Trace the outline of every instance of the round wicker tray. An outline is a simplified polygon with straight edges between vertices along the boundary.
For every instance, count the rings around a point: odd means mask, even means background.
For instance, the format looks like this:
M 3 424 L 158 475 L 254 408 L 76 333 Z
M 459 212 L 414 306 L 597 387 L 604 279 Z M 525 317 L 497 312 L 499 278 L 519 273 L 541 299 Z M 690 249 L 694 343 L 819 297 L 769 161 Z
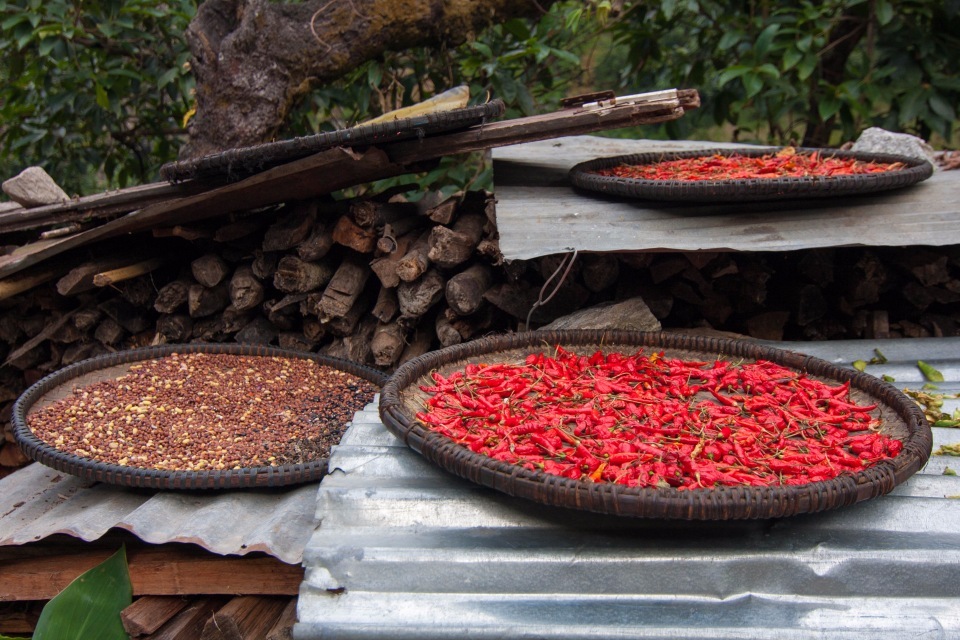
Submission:
M 391 142 L 469 127 L 500 116 L 506 109 L 502 100 L 496 99 L 484 104 L 367 125 L 360 125 L 350 128 L 230 150 L 194 159 L 174 162 L 163 165 L 160 170 L 161 177 L 170 182 L 179 182 L 191 179 L 217 177 L 238 180 L 273 167 L 339 146 L 362 146 L 385 142 Z
M 297 352 L 256 345 L 226 344 L 185 344 L 141 348 L 93 358 L 68 366 L 40 380 L 25 391 L 14 404 L 12 419 L 15 437 L 21 448 L 29 458 L 60 471 L 92 481 L 130 487 L 172 490 L 200 490 L 275 487 L 318 481 L 326 474 L 328 460 L 324 458 L 303 463 L 268 467 L 251 467 L 235 470 L 177 471 L 132 467 L 106 463 L 59 450 L 36 437 L 26 423 L 30 409 L 42 407 L 67 395 L 75 388 L 103 380 L 113 379 L 127 373 L 131 364 L 173 354 L 200 353 L 310 359 L 319 364 L 349 373 L 382 387 L 386 379 L 381 372 L 348 361 L 312 353 Z
M 909 186 L 929 178 L 934 167 L 928 162 L 914 158 L 889 154 L 872 154 L 826 149 L 797 148 L 797 153 L 819 152 L 823 155 L 885 163 L 904 162 L 905 168 L 899 170 L 859 175 L 820 177 L 693 181 L 632 179 L 598 175 L 595 171 L 621 165 L 641 165 L 673 160 L 718 155 L 724 156 L 737 155 L 748 157 L 760 157 L 780 150 L 772 148 L 742 150 L 718 149 L 665 153 L 652 153 L 625 155 L 592 160 L 575 165 L 568 174 L 574 187 L 596 193 L 629 198 L 659 201 L 717 202 L 744 201 L 783 200 L 806 198 L 822 198 L 873 193 Z
M 893 386 L 877 378 L 812 357 L 745 341 L 661 333 L 582 331 L 538 331 L 486 338 L 429 353 L 401 366 L 382 389 L 379 411 L 387 428 L 425 458 L 453 474 L 505 493 L 547 505 L 622 516 L 698 520 L 774 518 L 821 511 L 852 504 L 886 494 L 921 468 L 931 454 L 932 433 L 919 407 Z M 795 486 L 765 487 L 738 486 L 684 491 L 673 488 L 643 488 L 570 479 L 527 469 L 474 452 L 427 428 L 414 417 L 426 395 L 419 386 L 433 384 L 429 376 L 435 370 L 445 375 L 470 363 L 522 362 L 526 355 L 557 347 L 578 353 L 645 350 L 664 351 L 667 356 L 698 359 L 720 357 L 751 360 L 766 359 L 818 378 L 836 382 L 850 381 L 852 398 L 879 404 L 873 415 L 880 417 L 883 432 L 903 441 L 902 453 L 858 473 L 842 475 L 832 480 Z

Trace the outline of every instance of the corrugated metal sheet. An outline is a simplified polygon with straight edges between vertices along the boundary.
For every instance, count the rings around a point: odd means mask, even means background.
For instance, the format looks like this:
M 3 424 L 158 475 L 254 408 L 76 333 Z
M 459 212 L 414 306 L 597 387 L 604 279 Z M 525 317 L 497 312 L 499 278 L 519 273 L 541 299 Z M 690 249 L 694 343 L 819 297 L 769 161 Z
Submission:
M 830 246 L 872 246 L 941 245 L 957 243 L 957 220 L 960 215 L 960 171 L 942 171 L 914 187 L 874 195 L 822 200 L 813 205 L 808 201 L 712 204 L 659 203 L 610 198 L 574 191 L 567 178 L 567 170 L 581 161 L 624 154 L 742 146 L 698 141 L 661 141 L 614 139 L 591 136 L 576 136 L 495 149 L 493 153 L 497 204 L 496 211 L 500 250 L 506 260 L 526 259 L 572 251 L 725 250 L 766 251 L 794 250 Z
M 539 506 L 463 481 L 436 469 L 386 431 L 373 404 L 359 415 L 330 460 L 333 471 L 321 483 L 316 511 L 321 524 L 307 545 L 295 638 L 574 638 L 821 639 L 901 638 L 960 639 L 960 478 L 942 475 L 947 464 L 960 469 L 957 458 L 933 457 L 924 470 L 887 496 L 821 514 L 752 522 L 695 523 L 630 520 Z M 871 359 L 878 347 L 890 362 L 869 366 L 870 373 L 894 375 L 898 385 L 917 389 L 924 383 L 916 362 L 923 359 L 946 375 L 940 392 L 960 391 L 960 339 L 780 344 L 842 364 Z M 935 429 L 935 445 L 960 442 L 960 429 Z M 955 399 L 945 407 L 951 411 L 960 405 Z
M 96 540 L 113 528 L 126 530 L 148 543 L 159 544 L 170 542 L 193 543 L 219 555 L 242 555 L 255 551 L 267 553 L 289 564 L 300 564 L 305 546 L 317 524 L 314 516 L 318 483 L 284 489 L 217 492 L 169 492 L 143 491 L 87 482 L 35 463 L 0 480 L 0 546 L 27 544 L 57 534 L 66 534 L 87 541 Z

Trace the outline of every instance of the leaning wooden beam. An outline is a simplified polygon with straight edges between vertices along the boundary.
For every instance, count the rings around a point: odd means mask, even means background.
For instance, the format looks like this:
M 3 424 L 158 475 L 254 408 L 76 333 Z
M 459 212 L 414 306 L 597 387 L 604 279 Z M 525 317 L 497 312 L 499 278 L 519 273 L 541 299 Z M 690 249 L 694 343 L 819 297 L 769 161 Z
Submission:
M 0 300 L 6 299 L 45 283 L 55 278 L 62 276 L 65 269 L 62 265 L 45 265 L 43 267 L 20 274 L 15 277 L 0 280 Z
M 161 266 L 165 261 L 161 258 L 155 258 L 138 262 L 134 264 L 127 266 L 95 274 L 93 278 L 93 284 L 98 287 L 104 287 L 137 277 L 151 272 Z

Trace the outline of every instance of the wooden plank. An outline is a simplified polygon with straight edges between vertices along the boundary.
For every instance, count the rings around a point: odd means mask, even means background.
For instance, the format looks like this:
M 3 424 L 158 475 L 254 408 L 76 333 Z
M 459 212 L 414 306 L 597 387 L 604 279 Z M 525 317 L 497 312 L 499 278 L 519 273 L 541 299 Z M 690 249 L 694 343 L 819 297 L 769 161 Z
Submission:
M 246 557 L 220 556 L 196 550 L 169 546 L 128 549 L 128 561 L 134 595 L 192 595 L 205 594 L 296 595 L 305 571 L 301 566 L 289 565 L 269 556 Z M 0 567 L 0 601 L 47 600 L 53 597 L 79 575 L 106 560 L 116 550 L 94 549 L 74 553 L 26 556 L 7 560 Z
M 95 286 L 100 287 L 107 286 L 143 275 L 152 271 L 160 267 L 165 261 L 161 258 L 154 258 L 135 263 L 124 267 L 94 274 L 92 282 Z
M 144 637 L 144 640 L 179 640 L 199 638 L 207 622 L 211 619 L 212 615 L 229 600 L 222 596 L 211 596 L 192 601 L 188 606 L 154 633 Z
M 263 640 L 278 620 L 287 604 L 285 599 L 273 597 L 263 597 L 244 595 L 233 599 L 215 613 L 205 626 L 201 635 L 201 640 Z
M 153 633 L 175 616 L 189 604 L 188 600 L 180 596 L 143 596 L 133 601 L 131 605 L 122 610 L 120 615 L 122 624 L 127 634 L 135 637 Z
M 619 154 L 734 146 L 702 142 L 660 142 L 641 140 L 618 140 L 585 136 L 507 148 L 494 152 L 494 177 L 497 197 L 496 212 L 500 249 L 505 260 L 524 260 L 576 250 L 585 252 L 676 251 L 776 251 L 845 246 L 960 245 L 960 171 L 940 171 L 916 186 L 869 195 L 776 202 L 707 204 L 661 203 L 608 198 L 572 190 L 566 176 L 570 166 L 588 159 Z

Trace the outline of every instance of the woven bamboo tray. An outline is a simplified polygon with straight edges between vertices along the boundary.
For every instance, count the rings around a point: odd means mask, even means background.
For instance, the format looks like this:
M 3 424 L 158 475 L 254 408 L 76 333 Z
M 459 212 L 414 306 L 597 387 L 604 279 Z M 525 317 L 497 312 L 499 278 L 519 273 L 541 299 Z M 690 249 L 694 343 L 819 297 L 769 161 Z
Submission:
M 392 142 L 470 127 L 504 114 L 505 106 L 502 100 L 496 99 L 484 104 L 377 123 L 274 142 L 230 150 L 194 159 L 174 162 L 163 165 L 160 170 L 161 177 L 170 182 L 179 182 L 191 179 L 221 177 L 231 180 L 238 180 L 273 167 L 339 146 L 365 146 L 379 143 Z
M 602 158 L 580 163 L 570 169 L 569 178 L 574 187 L 590 192 L 626 198 L 659 201 L 719 202 L 742 201 L 786 200 L 806 198 L 823 198 L 867 194 L 911 186 L 932 176 L 933 167 L 929 162 L 899 155 L 864 153 L 826 149 L 799 148 L 797 154 L 820 153 L 823 157 L 852 158 L 867 162 L 894 163 L 899 162 L 905 165 L 903 169 L 869 174 L 842 176 L 699 181 L 634 179 L 598 175 L 595 171 L 622 165 L 644 165 L 673 160 L 694 158 L 717 155 L 728 156 L 761 157 L 781 150 L 774 148 L 742 150 L 721 149 L 688 151 L 671 153 L 644 153 Z
M 216 490 L 261 487 L 277 487 L 317 481 L 326 474 L 328 459 L 322 458 L 299 464 L 254 467 L 232 470 L 190 471 L 143 468 L 106 463 L 59 450 L 36 437 L 27 424 L 27 417 L 31 410 L 51 403 L 72 393 L 73 389 L 124 375 L 133 364 L 174 354 L 197 353 L 308 359 L 324 366 L 340 370 L 381 386 L 386 378 L 381 372 L 348 361 L 312 353 L 297 352 L 256 345 L 228 344 L 187 344 L 157 346 L 119 352 L 82 361 L 64 368 L 40 380 L 25 391 L 14 404 L 12 419 L 15 437 L 21 448 L 29 458 L 57 470 L 91 481 L 130 487 L 171 490 Z
M 441 468 L 472 482 L 542 504 L 593 512 L 634 517 L 695 520 L 774 518 L 821 511 L 849 505 L 885 494 L 919 470 L 931 455 L 932 433 L 918 405 L 894 387 L 878 378 L 812 357 L 745 341 L 662 333 L 583 331 L 538 331 L 486 338 L 429 353 L 402 365 L 382 388 L 379 408 L 384 424 L 410 447 Z M 832 480 L 795 486 L 763 487 L 736 486 L 682 491 L 674 488 L 643 488 L 576 480 L 530 470 L 478 454 L 425 427 L 415 417 L 427 395 L 419 387 L 434 384 L 429 374 L 436 370 L 445 376 L 469 363 L 522 362 L 529 353 L 551 352 L 557 346 L 586 356 L 596 351 L 633 353 L 641 346 L 648 352 L 663 351 L 666 356 L 687 359 L 764 359 L 830 382 L 849 381 L 853 400 L 879 404 L 872 414 L 880 418 L 883 432 L 904 442 L 902 453 L 855 474 L 844 474 Z

